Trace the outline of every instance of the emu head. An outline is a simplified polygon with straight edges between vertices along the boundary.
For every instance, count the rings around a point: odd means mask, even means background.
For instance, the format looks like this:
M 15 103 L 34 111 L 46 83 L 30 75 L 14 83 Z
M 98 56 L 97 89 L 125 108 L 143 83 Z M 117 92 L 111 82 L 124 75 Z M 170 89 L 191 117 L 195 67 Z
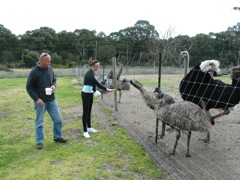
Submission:
M 144 89 L 143 88 L 143 85 L 139 82 L 137 80 L 133 80 L 125 78 L 122 80 L 122 83 L 124 83 L 128 82 L 134 86 L 136 88 L 140 90 Z
M 164 96 L 164 92 L 162 88 L 158 87 L 154 89 L 156 90 L 153 91 L 153 93 L 157 93 L 157 98 L 159 99 L 163 97 Z
M 122 83 L 129 82 L 133 81 L 130 79 L 124 78 L 122 81 Z

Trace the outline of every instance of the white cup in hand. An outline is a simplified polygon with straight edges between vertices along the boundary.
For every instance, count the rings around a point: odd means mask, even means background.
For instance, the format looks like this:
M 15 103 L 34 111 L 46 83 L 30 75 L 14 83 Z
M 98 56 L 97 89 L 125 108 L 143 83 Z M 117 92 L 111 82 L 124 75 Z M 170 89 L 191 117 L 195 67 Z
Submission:
M 52 93 L 52 89 L 50 88 L 45 88 L 46 95 L 51 95 Z

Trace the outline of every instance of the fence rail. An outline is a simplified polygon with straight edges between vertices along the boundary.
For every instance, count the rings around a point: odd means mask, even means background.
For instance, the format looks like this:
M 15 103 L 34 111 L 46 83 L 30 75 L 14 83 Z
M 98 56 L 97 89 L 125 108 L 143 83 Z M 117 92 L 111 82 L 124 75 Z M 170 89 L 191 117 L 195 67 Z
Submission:
M 82 80 L 84 76 L 84 75 L 89 68 L 89 66 L 84 66 L 68 69 L 60 69 L 54 68 L 55 73 L 57 77 L 68 77 L 73 76 L 71 77 L 76 77 L 80 80 Z M 124 66 L 122 73 L 122 75 L 127 75 L 132 74 L 130 75 L 149 74 L 157 74 L 158 72 L 158 67 L 131 67 L 125 68 Z M 4 71 L 0 71 L 0 78 L 12 78 L 27 77 L 32 69 L 12 69 L 8 72 Z M 181 74 L 185 73 L 183 68 L 171 67 L 162 67 L 162 73 L 165 74 Z M 96 71 L 96 76 L 100 79 L 105 78 L 112 68 L 111 66 L 106 66 L 108 67 L 101 67 L 97 73 Z M 116 70 L 118 73 L 118 68 Z

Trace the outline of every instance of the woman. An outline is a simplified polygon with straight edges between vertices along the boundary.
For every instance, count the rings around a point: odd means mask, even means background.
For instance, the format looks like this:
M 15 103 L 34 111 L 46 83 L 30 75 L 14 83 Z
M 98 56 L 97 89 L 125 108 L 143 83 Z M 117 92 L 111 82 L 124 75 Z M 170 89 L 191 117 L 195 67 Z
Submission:
M 81 98 L 82 96 L 83 110 L 82 120 L 84 132 L 83 135 L 86 138 L 90 138 L 90 136 L 88 132 L 96 132 L 98 131 L 91 127 L 91 113 L 93 101 L 93 95 L 96 90 L 96 86 L 101 89 L 103 89 L 106 91 L 111 92 L 115 90 L 116 89 L 110 89 L 105 87 L 101 85 L 95 77 L 94 73 L 99 69 L 100 64 L 98 60 L 90 58 L 89 60 L 89 64 L 91 68 L 85 75 L 84 78 L 84 85 L 82 89 Z

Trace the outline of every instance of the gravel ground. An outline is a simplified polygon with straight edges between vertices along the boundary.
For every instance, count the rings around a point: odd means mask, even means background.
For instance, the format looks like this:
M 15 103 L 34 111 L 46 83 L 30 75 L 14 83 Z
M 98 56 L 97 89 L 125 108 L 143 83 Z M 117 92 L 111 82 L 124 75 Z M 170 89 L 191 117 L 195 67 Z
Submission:
M 240 129 L 239 108 L 233 111 L 227 116 L 222 117 L 216 120 L 216 123 L 211 131 L 211 141 L 207 144 L 197 140 L 205 135 L 198 132 L 192 132 L 192 135 L 190 145 L 190 150 L 191 158 L 187 158 L 185 157 L 187 138 L 186 133 L 183 132 L 178 145 L 176 153 L 174 156 L 169 155 L 169 152 L 172 151 L 175 139 L 175 131 L 169 129 L 163 139 L 158 139 L 156 144 L 155 142 L 156 132 L 156 118 L 153 111 L 144 102 L 139 91 L 132 86 L 129 91 L 123 91 L 121 103 L 118 103 L 116 108 L 114 101 L 114 93 L 105 93 L 102 100 L 100 96 L 98 98 L 100 102 L 98 108 L 100 112 L 102 108 L 107 108 L 113 111 L 116 118 L 119 123 L 128 130 L 129 134 L 138 142 L 140 143 L 147 153 L 151 156 L 153 161 L 157 164 L 158 167 L 166 173 L 166 179 L 217 179 L 221 180 L 230 179 L 240 179 Z M 182 99 L 176 94 L 169 94 L 174 97 L 176 101 L 180 101 Z M 154 87 L 147 87 L 148 91 L 153 91 Z M 216 110 L 210 110 L 214 114 L 219 112 Z M 161 121 L 159 124 L 159 134 L 161 129 Z M 133 78 L 138 79 L 138 76 Z

